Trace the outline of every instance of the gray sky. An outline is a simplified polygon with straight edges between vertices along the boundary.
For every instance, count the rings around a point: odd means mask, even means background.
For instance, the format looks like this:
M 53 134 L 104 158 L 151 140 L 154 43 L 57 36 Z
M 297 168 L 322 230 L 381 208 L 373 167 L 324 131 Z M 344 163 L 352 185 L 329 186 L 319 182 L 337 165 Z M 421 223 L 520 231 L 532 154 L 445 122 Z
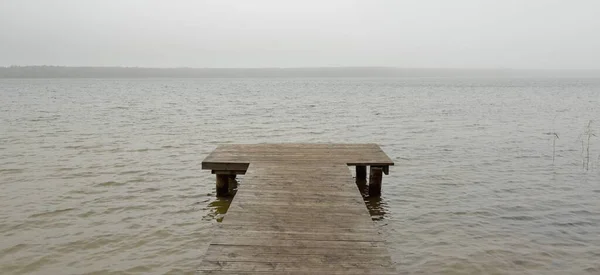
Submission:
M 125 66 L 162 67 L 294 67 L 319 66 L 384 66 L 407 67 L 600 69 L 600 0 L 438 0 L 386 1 L 312 0 L 293 1 L 277 0 L 169 0 L 0 0 L 0 66 L 15 65 Z

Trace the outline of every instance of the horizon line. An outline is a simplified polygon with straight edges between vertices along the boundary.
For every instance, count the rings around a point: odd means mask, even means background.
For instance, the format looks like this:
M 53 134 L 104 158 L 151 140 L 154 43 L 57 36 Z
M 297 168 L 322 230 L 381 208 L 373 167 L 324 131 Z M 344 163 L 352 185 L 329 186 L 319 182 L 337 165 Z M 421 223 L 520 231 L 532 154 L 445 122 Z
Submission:
M 118 65 L 102 66 L 80 65 L 9 65 L 7 66 L 0 66 L 0 68 L 16 68 L 39 67 L 70 68 L 107 68 L 130 69 L 186 69 L 209 70 L 237 70 L 241 69 L 250 70 L 273 69 L 287 70 L 290 69 L 388 69 L 411 70 L 477 70 L 500 71 L 600 71 L 600 68 L 589 69 L 581 68 L 527 68 L 489 67 L 475 67 L 471 68 L 449 67 L 407 67 L 385 66 L 310 66 L 288 67 L 190 67 L 186 66 L 172 67 L 135 66 L 122 66 Z

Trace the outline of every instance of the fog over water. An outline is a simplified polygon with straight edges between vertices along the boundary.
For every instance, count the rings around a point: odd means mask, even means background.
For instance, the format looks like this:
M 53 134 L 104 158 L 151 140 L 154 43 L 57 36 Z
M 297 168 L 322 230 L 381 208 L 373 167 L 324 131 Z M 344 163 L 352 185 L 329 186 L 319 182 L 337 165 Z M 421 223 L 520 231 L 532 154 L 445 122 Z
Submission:
M 600 19 L 597 15 L 600 2 L 593 0 L 562 1 L 558 0 L 497 1 L 485 0 L 363 1 L 297 1 L 259 0 L 253 1 L 207 0 L 198 1 L 120 0 L 103 1 L 97 0 L 2 0 L 0 6 L 0 66 L 21 65 L 180 67 L 312 67 L 335 66 L 384 66 L 414 68 L 504 68 L 527 69 L 600 69 Z

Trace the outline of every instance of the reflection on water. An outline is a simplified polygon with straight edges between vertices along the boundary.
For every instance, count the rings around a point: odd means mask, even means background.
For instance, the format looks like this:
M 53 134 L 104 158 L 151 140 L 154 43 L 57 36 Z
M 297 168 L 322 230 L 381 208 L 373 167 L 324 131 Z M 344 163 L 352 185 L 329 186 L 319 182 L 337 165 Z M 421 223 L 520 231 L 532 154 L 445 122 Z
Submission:
M 386 210 L 388 206 L 387 205 L 386 201 L 380 197 L 366 197 L 364 200 L 367 207 L 370 213 L 372 220 L 378 221 L 384 219 L 386 214 L 387 214 Z
M 228 209 L 232 200 L 232 197 L 218 197 L 214 196 L 214 201 L 210 202 L 208 205 L 208 210 L 209 210 L 206 216 L 205 215 L 205 219 L 216 219 L 218 223 L 222 221 L 224 216 Z
M 234 197 L 237 192 L 239 183 L 237 177 L 233 176 L 229 178 L 229 196 L 219 197 L 216 196 L 216 191 L 212 194 L 215 200 L 208 204 L 208 212 L 204 219 L 214 219 L 218 222 L 222 222 L 223 219 Z
M 355 179 L 358 188 L 362 196 L 371 216 L 372 220 L 376 221 L 383 220 L 386 214 L 387 204 L 381 197 L 369 197 L 368 190 L 368 184 L 367 180 L 363 179 Z

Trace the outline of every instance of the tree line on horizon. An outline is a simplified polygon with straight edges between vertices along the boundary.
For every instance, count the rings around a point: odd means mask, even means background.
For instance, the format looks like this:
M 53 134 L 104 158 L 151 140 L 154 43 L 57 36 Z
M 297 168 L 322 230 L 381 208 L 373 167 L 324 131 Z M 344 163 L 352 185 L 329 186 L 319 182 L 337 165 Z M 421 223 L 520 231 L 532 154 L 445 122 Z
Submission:
M 329 67 L 297 68 L 152 68 L 130 67 L 78 67 L 56 66 L 12 66 L 8 67 L 0 67 L 0 78 L 151 78 L 170 77 L 193 78 L 281 77 L 506 77 L 529 76 L 570 77 L 600 77 L 600 70 L 524 70 L 502 69 L 461 69 L 439 68 L 406 68 L 384 67 Z

